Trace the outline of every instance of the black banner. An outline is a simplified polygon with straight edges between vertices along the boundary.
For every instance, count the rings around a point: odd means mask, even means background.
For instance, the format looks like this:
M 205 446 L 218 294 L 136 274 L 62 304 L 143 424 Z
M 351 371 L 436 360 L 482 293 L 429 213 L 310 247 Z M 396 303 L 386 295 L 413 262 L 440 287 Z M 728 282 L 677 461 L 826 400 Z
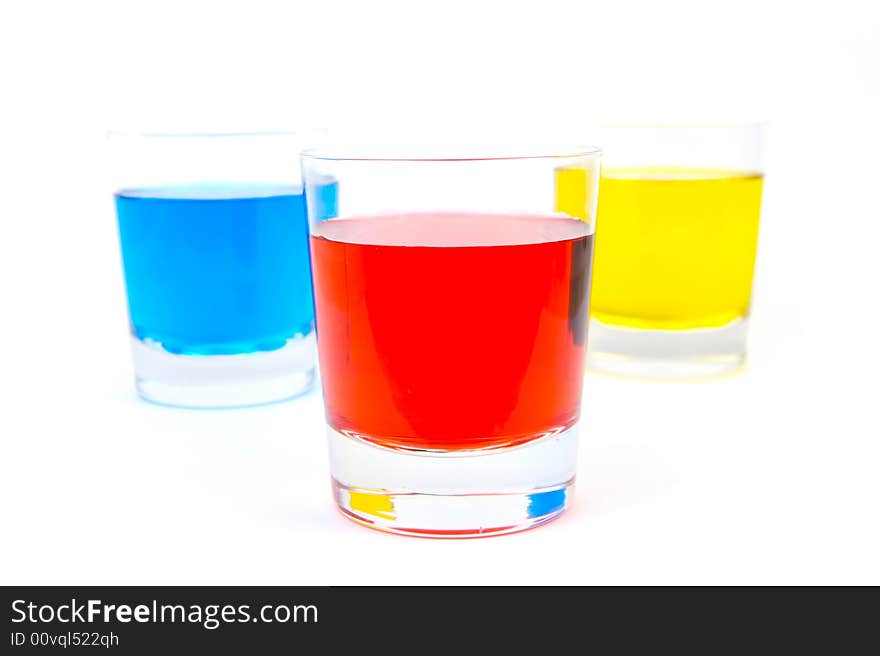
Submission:
M 827 639 L 835 654 L 859 635 L 858 630 L 871 626 L 871 603 L 842 614 L 845 605 L 830 602 L 822 591 L 734 589 L 496 588 L 413 588 L 203 587 L 13 587 L 2 589 L 5 621 L 4 653 L 15 654 L 107 650 L 117 654 L 208 653 L 212 650 L 245 654 L 293 653 L 302 646 L 330 655 L 362 647 L 366 652 L 411 653 L 440 647 L 471 654 L 479 647 L 496 654 L 502 646 L 547 650 L 575 649 L 613 653 L 647 645 L 701 648 L 707 655 L 735 646 L 741 649 L 787 648 L 806 639 L 814 648 Z M 846 622 L 846 631 L 832 632 L 834 616 Z

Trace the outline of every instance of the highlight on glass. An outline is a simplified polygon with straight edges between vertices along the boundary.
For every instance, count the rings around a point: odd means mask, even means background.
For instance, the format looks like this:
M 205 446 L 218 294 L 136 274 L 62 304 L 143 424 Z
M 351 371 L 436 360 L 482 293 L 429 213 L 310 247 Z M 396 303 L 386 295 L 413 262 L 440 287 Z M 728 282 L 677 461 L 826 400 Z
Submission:
M 596 201 L 596 184 L 582 186 L 565 211 L 555 211 L 555 173 L 559 168 L 576 169 L 592 181 L 598 180 L 599 151 L 589 148 L 512 155 L 467 153 L 385 156 L 375 153 L 308 151 L 303 155 L 318 333 L 333 492 L 343 514 L 363 524 L 392 532 L 432 537 L 467 537 L 508 533 L 543 524 L 561 514 L 571 499 L 587 337 L 593 224 L 573 217 L 592 217 Z M 322 198 L 327 179 L 338 183 L 338 202 L 333 213 L 324 212 Z
M 314 380 L 316 363 L 305 207 L 299 164 L 300 140 L 294 133 L 258 133 L 250 134 L 111 135 L 116 208 L 130 320 L 131 339 L 137 390 L 144 399 L 164 404 L 189 407 L 232 407 L 266 403 L 293 397 L 308 389 Z M 319 195 L 331 212 L 335 190 L 330 186 Z
M 605 127 L 601 131 L 605 159 L 597 217 L 598 235 L 594 275 L 589 368 L 604 372 L 650 378 L 685 378 L 714 376 L 737 370 L 745 363 L 747 332 L 763 182 L 761 163 L 761 124 L 722 126 L 633 126 Z M 557 181 L 558 210 L 576 214 L 584 180 L 582 172 L 560 170 Z

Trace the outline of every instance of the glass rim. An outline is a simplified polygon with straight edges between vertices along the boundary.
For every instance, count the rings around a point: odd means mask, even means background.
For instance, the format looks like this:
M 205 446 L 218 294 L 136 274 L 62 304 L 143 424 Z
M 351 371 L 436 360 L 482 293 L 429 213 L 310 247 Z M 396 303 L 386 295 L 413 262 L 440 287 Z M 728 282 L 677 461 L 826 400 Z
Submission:
M 380 149 L 372 150 L 355 148 L 345 149 L 334 147 L 321 147 L 304 149 L 301 153 L 301 158 L 311 160 L 345 162 L 428 163 L 515 161 L 567 159 L 578 158 L 599 158 L 603 151 L 598 147 L 582 145 L 575 145 L 564 148 L 546 148 L 522 151 L 512 149 L 510 152 L 498 151 L 479 154 L 463 151 L 459 153 L 426 152 L 422 154 L 403 152 L 394 152 L 382 153 Z

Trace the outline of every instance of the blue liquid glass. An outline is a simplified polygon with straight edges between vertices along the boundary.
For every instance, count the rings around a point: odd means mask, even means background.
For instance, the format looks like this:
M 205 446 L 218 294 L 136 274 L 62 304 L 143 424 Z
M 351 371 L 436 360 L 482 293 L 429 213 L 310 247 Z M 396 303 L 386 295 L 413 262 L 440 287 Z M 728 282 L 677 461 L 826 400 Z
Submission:
M 533 518 L 542 517 L 551 513 L 560 511 L 565 507 L 566 493 L 566 489 L 561 489 L 529 495 L 528 517 Z
M 225 355 L 281 349 L 289 339 L 312 333 L 314 321 L 304 197 L 301 188 L 234 185 L 151 188 L 124 190 L 115 195 L 132 331 L 137 338 L 154 342 L 170 353 L 193 355 Z M 336 185 L 329 183 L 319 196 L 336 205 Z

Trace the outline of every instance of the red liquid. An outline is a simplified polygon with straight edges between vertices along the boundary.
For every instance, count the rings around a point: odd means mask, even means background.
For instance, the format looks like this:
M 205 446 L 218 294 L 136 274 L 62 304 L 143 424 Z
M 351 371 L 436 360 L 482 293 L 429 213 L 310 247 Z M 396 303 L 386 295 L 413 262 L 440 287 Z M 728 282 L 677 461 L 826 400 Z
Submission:
M 565 217 L 476 214 L 415 214 L 326 220 L 311 239 L 320 361 L 328 422 L 335 430 L 354 434 L 383 445 L 419 449 L 473 449 L 521 443 L 573 424 L 578 418 L 584 366 L 592 242 L 588 224 Z

